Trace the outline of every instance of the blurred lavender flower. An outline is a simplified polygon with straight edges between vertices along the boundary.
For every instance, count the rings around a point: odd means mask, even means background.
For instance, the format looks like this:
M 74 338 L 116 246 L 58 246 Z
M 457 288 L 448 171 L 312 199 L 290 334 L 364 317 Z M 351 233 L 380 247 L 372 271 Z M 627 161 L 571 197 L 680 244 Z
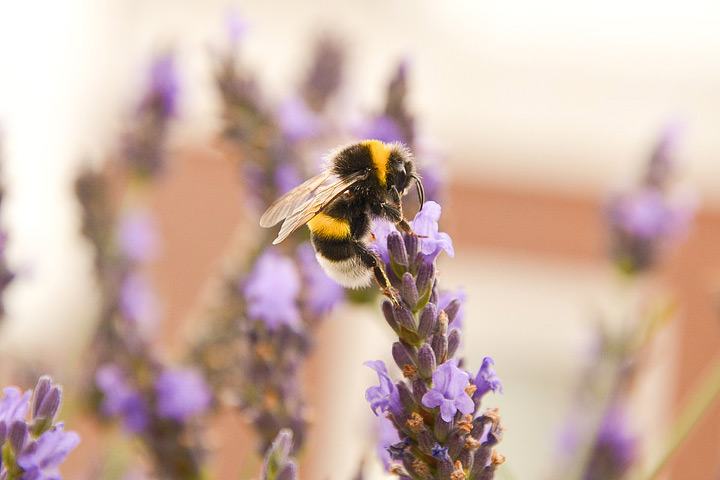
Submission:
M 290 454 L 293 449 L 293 434 L 291 429 L 282 429 L 272 443 L 265 455 L 261 476 L 261 480 L 295 480 L 298 478 L 297 467 L 294 461 L 290 458 Z
M 286 325 L 297 330 L 301 321 L 299 308 L 297 302 L 300 289 L 300 278 L 293 260 L 268 250 L 257 261 L 243 288 L 244 293 L 248 303 L 248 314 L 251 318 L 262 320 L 269 330 L 275 330 L 281 325 Z
M 314 315 L 320 316 L 330 311 L 336 304 L 342 300 L 344 291 L 342 287 L 328 277 L 317 261 L 314 249 L 307 242 L 298 247 L 298 260 L 301 274 L 303 278 L 304 292 L 304 303 Z
M 375 250 L 387 255 L 386 270 L 402 301 L 397 307 L 387 300 L 383 305 L 384 318 L 399 337 L 392 347 L 393 360 L 403 372 L 404 380 L 393 382 L 382 360 L 364 363 L 377 372 L 380 384 L 367 389 L 366 397 L 374 413 L 383 412 L 395 427 L 399 441 L 389 445 L 384 445 L 391 460 L 387 470 L 403 479 L 493 479 L 495 469 L 505 460 L 493 447 L 501 440 L 503 431 L 496 410 L 480 413 L 481 398 L 489 391 L 501 391 L 500 382 L 492 368 L 492 360 L 487 357 L 475 378 L 459 367 L 455 357 L 461 338 L 460 329 L 449 329 L 457 317 L 461 306 L 458 298 L 447 301 L 445 310 L 438 309 L 435 259 L 441 250 L 453 251 L 450 236 L 438 233 L 439 205 L 428 201 L 413 221 L 415 231 L 421 228 L 428 238 L 402 234 L 393 229 L 388 235 L 379 234 L 374 225 Z
M 162 371 L 156 381 L 157 407 L 158 415 L 163 418 L 171 419 L 182 422 L 192 416 L 203 413 L 207 410 L 212 401 L 212 395 L 207 384 L 200 372 L 193 368 L 175 368 Z
M 280 105 L 277 114 L 278 122 L 282 132 L 289 141 L 295 142 L 316 137 L 319 133 L 320 127 L 320 120 L 317 114 L 308 107 L 303 98 L 295 98 L 289 99 Z
M 366 123 L 360 126 L 356 132 L 356 134 L 359 138 L 363 138 L 379 140 L 386 143 L 398 142 L 407 143 L 400 126 L 391 118 L 386 115 L 381 115 L 371 119 Z
M 232 254 L 233 264 L 220 283 L 220 288 L 200 332 L 196 335 L 192 358 L 203 366 L 212 388 L 225 401 L 240 408 L 250 420 L 260 439 L 260 451 L 264 454 L 284 427 L 293 431 L 293 450 L 303 445 L 307 421 L 307 415 L 298 374 L 311 347 L 313 328 L 340 298 L 341 290 L 320 269 L 310 246 L 299 242 L 299 235 L 283 243 L 283 255 L 276 248 L 266 250 L 273 238 L 269 230 L 258 234 L 256 240 L 245 234 Z M 307 78 L 302 84 L 299 95 L 279 107 L 270 106 L 263 99 L 254 76 L 239 64 L 239 50 L 230 50 L 219 58 L 216 80 L 222 101 L 224 123 L 223 133 L 229 147 L 240 159 L 246 197 L 259 213 L 281 194 L 296 186 L 310 174 L 303 159 L 311 144 L 300 140 L 317 140 L 331 129 L 326 109 L 340 85 L 343 50 L 331 39 L 320 39 Z M 238 251 L 245 254 L 240 261 L 236 259 Z
M 588 463 L 587 469 L 583 477 L 584 480 L 608 480 L 624 478 L 631 467 L 638 457 L 638 438 L 636 434 L 629 431 L 629 423 L 626 416 L 618 406 L 611 408 L 606 412 L 598 432 L 595 445 Z
M 117 239 L 120 249 L 130 261 L 137 262 L 149 261 L 155 259 L 159 248 L 159 239 L 155 222 L 150 212 L 144 209 L 136 209 L 129 212 L 125 212 L 119 220 Z
M 129 321 L 137 325 L 140 333 L 144 336 L 154 331 L 156 325 L 158 324 L 160 316 L 160 306 L 153 289 L 152 283 L 143 276 L 136 273 L 130 273 L 123 279 L 119 296 L 119 308 L 125 320 Z
M 329 36 L 319 38 L 316 42 L 314 56 L 305 81 L 301 87 L 302 94 L 308 106 L 315 112 L 321 112 L 325 110 L 328 102 L 338 91 L 342 83 L 345 58 L 344 49 L 338 40 Z
M 54 422 L 62 396 L 60 387 L 52 383 L 50 377 L 42 376 L 39 381 L 32 395 L 31 421 L 26 420 L 26 415 L 31 408 L 31 395 L 29 390 L 21 395 L 20 390 L 15 387 L 5 388 L 5 396 L 0 403 L 0 441 L 3 453 L 0 465 L 0 479 L 60 479 L 57 468 L 67 456 L 80 442 L 80 438 L 76 432 L 64 432 L 64 424 Z
M 125 429 L 130 433 L 138 433 L 146 429 L 149 423 L 149 412 L 145 401 L 136 387 L 131 385 L 125 373 L 116 365 L 109 364 L 98 368 L 95 379 L 96 384 L 103 394 L 102 409 L 105 415 L 122 417 Z
M 174 55 L 170 53 L 166 53 L 156 58 L 151 66 L 149 74 L 149 83 L 145 96 L 141 101 L 137 113 L 137 120 L 125 137 L 123 148 L 123 161 L 126 162 L 131 172 L 139 178 L 153 177 L 163 170 L 166 159 L 164 149 L 170 118 L 177 113 L 178 91 L 178 83 Z
M 654 264 L 660 249 L 672 240 L 683 235 L 687 230 L 694 213 L 694 205 L 688 202 L 681 204 L 674 202 L 669 195 L 670 180 L 676 168 L 676 163 L 672 159 L 672 147 L 676 144 L 679 133 L 677 126 L 673 124 L 662 135 L 646 169 L 643 180 L 636 190 L 613 196 L 606 207 L 607 216 L 611 232 L 611 247 L 612 255 L 616 263 L 622 270 L 632 274 L 649 270 Z

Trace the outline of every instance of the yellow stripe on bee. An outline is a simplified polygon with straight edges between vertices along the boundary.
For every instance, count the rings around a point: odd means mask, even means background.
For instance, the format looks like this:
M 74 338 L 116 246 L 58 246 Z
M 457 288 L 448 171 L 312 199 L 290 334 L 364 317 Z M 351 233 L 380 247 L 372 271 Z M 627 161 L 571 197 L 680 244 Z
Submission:
M 323 213 L 319 213 L 308 222 L 307 224 L 311 231 L 318 236 L 330 239 L 340 239 L 349 238 L 351 233 L 349 220 L 338 219 Z
M 383 143 L 377 140 L 370 140 L 363 142 L 370 150 L 372 161 L 376 169 L 378 177 L 382 186 L 386 185 L 387 165 L 390 152 Z

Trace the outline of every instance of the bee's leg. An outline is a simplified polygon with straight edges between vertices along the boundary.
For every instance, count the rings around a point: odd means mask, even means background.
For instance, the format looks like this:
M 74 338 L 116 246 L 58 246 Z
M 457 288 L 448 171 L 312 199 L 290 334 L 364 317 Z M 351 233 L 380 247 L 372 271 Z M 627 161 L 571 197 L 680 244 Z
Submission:
M 365 266 L 373 271 L 375 278 L 382 290 L 383 295 L 389 298 L 395 306 L 399 305 L 398 291 L 392 286 L 388 277 L 382 266 L 382 262 L 375 253 L 371 251 L 361 242 L 355 242 L 355 247 L 357 250 L 359 257 Z

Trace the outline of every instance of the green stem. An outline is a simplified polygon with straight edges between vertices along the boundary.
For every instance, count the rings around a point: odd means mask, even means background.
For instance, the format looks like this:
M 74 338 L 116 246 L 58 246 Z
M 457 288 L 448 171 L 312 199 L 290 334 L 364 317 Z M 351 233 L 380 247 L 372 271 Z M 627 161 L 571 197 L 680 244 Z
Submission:
M 682 443 L 720 394 L 720 358 L 715 361 L 711 372 L 694 392 L 690 400 L 675 421 L 667 436 L 659 458 L 650 468 L 645 468 L 642 472 L 650 472 L 636 475 L 634 480 L 651 480 L 656 478 L 662 471 Z

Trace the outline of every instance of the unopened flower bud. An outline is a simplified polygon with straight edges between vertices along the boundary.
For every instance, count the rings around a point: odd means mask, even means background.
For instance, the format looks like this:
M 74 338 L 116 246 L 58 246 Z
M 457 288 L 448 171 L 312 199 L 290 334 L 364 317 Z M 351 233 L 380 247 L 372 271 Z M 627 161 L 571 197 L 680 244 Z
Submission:
M 417 276 L 416 285 L 420 296 L 423 297 L 428 293 L 428 291 L 432 286 L 432 282 L 434 278 L 435 272 L 435 267 L 434 263 L 423 262 L 419 266 L 417 272 Z
M 16 420 L 11 424 L 8 435 L 9 443 L 12 449 L 17 455 L 22 451 L 25 444 L 26 439 L 27 435 L 27 425 L 24 421 L 20 420 Z
M 453 358 L 460 344 L 461 337 L 460 333 L 458 329 L 452 329 L 448 335 L 448 347 L 447 358 Z
M 400 234 L 396 232 L 392 232 L 388 237 L 387 241 L 388 247 L 388 251 L 392 260 L 396 263 L 403 266 L 408 266 L 408 258 L 406 250 L 405 245 Z
M 433 336 L 431 344 L 433 350 L 435 355 L 436 362 L 439 364 L 443 364 L 447 360 L 448 346 L 448 341 L 447 337 L 443 334 L 438 332 Z
M 398 326 L 394 316 L 393 310 L 393 306 L 391 302 L 386 300 L 382 305 L 382 311 L 385 319 L 392 329 L 397 332 L 398 330 Z
M 420 374 L 425 378 L 430 378 L 435 370 L 437 365 L 436 364 L 436 358 L 432 348 L 426 344 L 422 344 L 418 351 L 418 366 Z
M 415 258 L 418 252 L 419 244 L 419 239 L 414 235 L 404 235 L 404 243 L 406 248 L 407 258 Z
M 423 309 L 420 314 L 419 319 L 418 331 L 418 335 L 422 340 L 430 336 L 435 326 L 437 311 L 436 305 L 432 303 L 428 303 Z
M 459 299 L 453 298 L 448 304 L 443 310 L 444 310 L 448 317 L 448 324 L 450 324 L 454 321 L 461 306 L 462 305 Z
M 416 332 L 417 326 L 413 313 L 406 305 L 401 303 L 398 307 L 393 307 L 393 310 L 395 321 L 400 325 L 412 332 Z
M 407 348 L 399 342 L 394 342 L 392 348 L 392 354 L 393 358 L 400 369 L 404 369 L 406 365 L 414 366 L 415 362 Z
M 407 272 L 403 274 L 402 281 L 401 292 L 402 296 L 405 301 L 413 311 L 415 311 L 419 300 L 418 291 L 415 284 L 415 280 L 411 273 Z

